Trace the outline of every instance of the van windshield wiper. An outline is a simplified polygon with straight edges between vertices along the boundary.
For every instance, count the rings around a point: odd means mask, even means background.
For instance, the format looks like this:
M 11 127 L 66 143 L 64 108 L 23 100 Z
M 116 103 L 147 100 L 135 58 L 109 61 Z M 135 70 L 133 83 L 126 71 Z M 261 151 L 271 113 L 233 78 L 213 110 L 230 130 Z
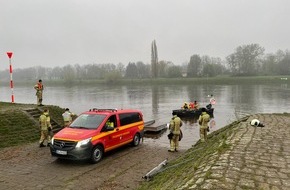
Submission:
M 71 128 L 75 128 L 84 129 L 89 129 L 87 127 L 77 126 L 71 126 Z

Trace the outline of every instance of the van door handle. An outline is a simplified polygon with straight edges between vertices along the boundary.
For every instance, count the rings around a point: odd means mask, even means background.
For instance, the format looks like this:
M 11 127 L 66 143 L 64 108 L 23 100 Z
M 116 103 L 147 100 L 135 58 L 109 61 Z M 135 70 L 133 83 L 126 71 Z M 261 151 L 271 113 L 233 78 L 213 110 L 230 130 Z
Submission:
M 116 128 L 116 131 L 119 131 L 119 128 Z

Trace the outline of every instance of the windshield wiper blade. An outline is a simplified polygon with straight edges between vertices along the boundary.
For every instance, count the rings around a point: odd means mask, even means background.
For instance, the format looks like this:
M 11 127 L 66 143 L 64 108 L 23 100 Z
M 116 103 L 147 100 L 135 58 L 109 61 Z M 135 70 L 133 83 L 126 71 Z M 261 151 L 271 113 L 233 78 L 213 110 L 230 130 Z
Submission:
M 87 127 L 77 126 L 69 126 L 72 128 L 87 129 L 89 129 Z

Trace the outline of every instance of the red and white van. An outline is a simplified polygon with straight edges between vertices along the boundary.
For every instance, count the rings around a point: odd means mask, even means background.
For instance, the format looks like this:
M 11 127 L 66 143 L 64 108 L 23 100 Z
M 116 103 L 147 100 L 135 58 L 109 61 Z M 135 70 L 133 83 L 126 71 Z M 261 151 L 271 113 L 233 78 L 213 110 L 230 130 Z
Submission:
M 144 133 L 144 124 L 143 115 L 139 110 L 135 110 L 127 109 L 129 110 L 105 109 L 93 109 L 79 115 L 69 126 L 56 133 L 52 139 L 50 147 L 51 155 L 59 158 L 77 160 L 90 159 L 94 163 L 99 162 L 103 157 L 104 153 L 126 144 L 132 143 L 133 146 L 138 146 Z M 107 125 L 109 120 L 111 122 L 112 126 Z

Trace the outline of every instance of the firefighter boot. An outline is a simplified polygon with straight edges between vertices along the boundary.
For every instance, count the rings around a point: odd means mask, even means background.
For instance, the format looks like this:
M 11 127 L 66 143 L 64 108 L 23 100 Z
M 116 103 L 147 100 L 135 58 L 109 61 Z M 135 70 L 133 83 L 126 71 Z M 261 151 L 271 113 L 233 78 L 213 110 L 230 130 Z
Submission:
M 42 141 L 39 145 L 39 147 L 45 147 L 45 146 Z

